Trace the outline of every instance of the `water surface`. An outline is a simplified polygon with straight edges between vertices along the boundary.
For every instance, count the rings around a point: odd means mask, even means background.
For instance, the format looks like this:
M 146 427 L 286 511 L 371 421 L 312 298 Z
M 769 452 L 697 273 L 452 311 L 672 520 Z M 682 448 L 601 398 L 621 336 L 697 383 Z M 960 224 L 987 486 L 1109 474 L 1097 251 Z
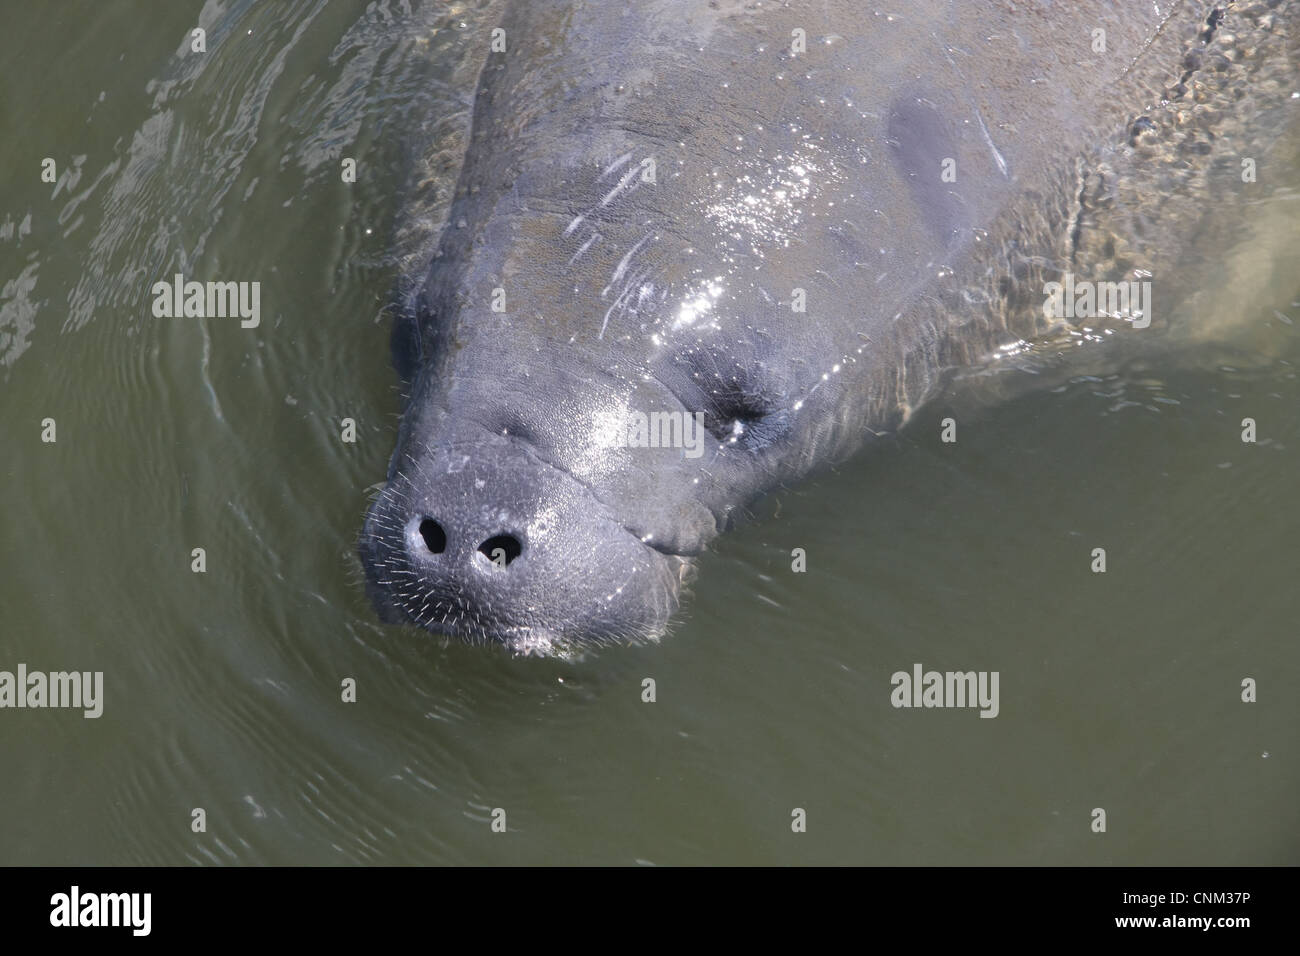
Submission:
M 70 3 L 11 12 L 1 45 L 7 65 L 0 157 L 8 174 L 0 208 L 0 609 L 0 668 L 104 671 L 105 712 L 0 710 L 0 863 L 1300 863 L 1297 606 L 1300 282 L 1284 275 L 1242 291 L 1251 345 L 1098 374 L 961 414 L 956 445 L 935 440 L 960 398 L 926 407 L 900 436 L 821 479 L 775 495 L 705 557 L 686 613 L 663 643 L 558 660 L 520 658 L 380 625 L 365 600 L 353 543 L 393 446 L 399 399 L 387 356 L 386 302 L 396 276 L 438 223 L 392 237 L 416 141 L 426 143 L 427 190 L 450 190 L 474 80 L 467 45 L 488 18 L 482 4 L 299 3 Z M 175 274 L 261 281 L 262 324 L 153 318 L 149 285 Z M 1000 714 L 892 708 L 890 674 L 925 668 L 1000 672 Z M 208 55 L 188 53 L 194 25 L 207 28 Z M 359 158 L 358 183 L 341 182 L 340 160 Z M 1240 441 L 1242 417 L 1258 420 L 1260 442 Z M 40 161 L 56 159 L 58 184 L 40 182 Z M 1258 680 L 1258 703 L 1241 703 L 1242 679 Z M 1107 549 L 1107 574 L 1089 571 L 1094 547 Z M 808 572 L 791 573 L 791 549 L 806 549 Z M 56 419 L 57 443 L 39 441 L 44 418 Z M 1090 832 L 1095 807 L 1107 810 L 1107 833 Z M 340 441 L 342 419 L 357 421 L 357 442 Z M 807 833 L 791 832 L 793 809 L 807 811 Z M 491 831 L 493 809 L 506 810 L 508 833 Z M 192 549 L 206 549 L 206 573 L 191 571 Z M 206 810 L 207 832 L 191 831 L 193 809 Z M 340 700 L 344 679 L 356 680 L 356 703 Z

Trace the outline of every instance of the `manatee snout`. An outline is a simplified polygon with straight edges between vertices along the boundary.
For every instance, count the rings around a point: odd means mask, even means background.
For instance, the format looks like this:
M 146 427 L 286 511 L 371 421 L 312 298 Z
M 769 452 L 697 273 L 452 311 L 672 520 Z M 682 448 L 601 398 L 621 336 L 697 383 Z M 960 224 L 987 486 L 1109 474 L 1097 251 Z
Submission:
M 387 484 L 370 509 L 359 545 L 371 599 L 389 623 L 411 622 L 433 632 L 476 642 L 502 642 L 517 652 L 550 653 L 563 648 L 575 636 L 592 643 L 648 639 L 659 636 L 676 609 L 688 559 L 652 548 L 612 514 L 587 485 L 537 456 L 526 441 L 485 431 L 399 453 Z

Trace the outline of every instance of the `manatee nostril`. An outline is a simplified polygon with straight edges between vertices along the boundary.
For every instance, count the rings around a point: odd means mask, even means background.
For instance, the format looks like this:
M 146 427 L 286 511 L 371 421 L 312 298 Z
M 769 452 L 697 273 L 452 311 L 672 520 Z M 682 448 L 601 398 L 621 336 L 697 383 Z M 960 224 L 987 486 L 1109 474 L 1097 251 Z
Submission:
M 430 552 L 436 554 L 442 553 L 446 549 L 447 538 L 444 530 L 437 522 L 430 518 L 424 518 L 419 525 L 419 532 Z
M 478 551 L 483 554 L 495 565 L 504 567 L 519 557 L 522 552 L 522 544 L 517 538 L 511 535 L 497 535 L 486 540 L 478 547 Z

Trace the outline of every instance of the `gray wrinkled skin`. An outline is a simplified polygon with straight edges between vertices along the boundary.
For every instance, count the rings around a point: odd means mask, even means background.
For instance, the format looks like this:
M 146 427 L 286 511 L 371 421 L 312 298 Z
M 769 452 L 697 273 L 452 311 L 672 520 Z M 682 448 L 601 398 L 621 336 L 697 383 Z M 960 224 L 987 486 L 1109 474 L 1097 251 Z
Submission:
M 502 641 L 518 652 L 546 652 L 577 643 L 656 638 L 666 628 L 692 560 L 745 504 L 898 428 L 954 368 L 982 365 L 1014 346 L 1062 333 L 1042 315 L 1041 283 L 1066 271 L 1115 279 L 1137 267 L 1173 269 L 1175 245 L 1197 231 L 1187 215 L 1150 228 L 1144 254 L 1120 261 L 1105 229 L 1131 229 L 1097 189 L 1098 163 L 1194 206 L 1211 168 L 1200 153 L 1140 156 L 1144 112 L 1171 137 L 1191 126 L 1175 116 L 1198 95 L 1231 97 L 1258 64 L 1295 54 L 1280 22 L 1289 4 L 1261 3 L 1219 17 L 1208 2 L 919 1 L 891 4 L 887 13 L 851 0 L 803 3 L 529 0 L 504 7 L 505 52 L 486 53 L 460 180 L 438 251 L 409 295 L 394 333 L 395 357 L 410 390 L 386 486 L 369 513 L 360 546 L 372 597 L 385 617 L 466 639 Z M 698 458 L 679 448 L 624 448 L 612 440 L 633 412 L 702 412 L 708 435 Z M 519 556 L 499 567 L 479 547 L 501 535 L 518 542 Z M 1250 103 L 1258 113 L 1288 98 L 1283 82 Z M 1194 57 L 1226 56 L 1228 84 Z M 1236 56 L 1213 46 L 1231 26 Z M 807 52 L 791 52 L 794 30 L 806 32 Z M 1094 29 L 1105 29 L 1106 53 L 1093 52 Z M 956 182 L 941 179 L 944 160 L 955 160 Z M 798 288 L 806 295 L 806 312 L 791 309 Z M 506 310 L 492 311 L 497 288 Z

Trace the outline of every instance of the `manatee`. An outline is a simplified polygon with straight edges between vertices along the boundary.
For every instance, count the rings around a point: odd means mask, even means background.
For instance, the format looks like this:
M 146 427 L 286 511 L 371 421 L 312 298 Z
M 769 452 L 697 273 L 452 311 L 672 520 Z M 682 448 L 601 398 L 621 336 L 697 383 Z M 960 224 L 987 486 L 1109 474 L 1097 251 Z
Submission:
M 1236 241 L 1234 219 L 1253 201 L 1240 171 L 1242 156 L 1280 160 L 1297 116 L 1292 3 L 1155 3 L 908 0 L 882 8 L 852 0 L 784 4 L 733 0 L 522 0 L 504 5 L 493 30 L 478 37 L 484 56 L 455 194 L 435 248 L 400 287 L 391 344 L 405 402 L 386 482 L 370 508 L 358 545 L 370 595 L 383 619 L 527 653 L 660 637 L 676 611 L 698 555 L 758 498 L 899 431 L 913 412 L 963 374 L 1008 368 L 1036 374 L 1091 337 L 1116 350 L 1172 336 L 1195 326 L 1187 249 Z M 1097 307 L 1082 317 L 1045 307 L 1047 286 L 1061 280 L 1151 284 L 1155 298 Z

